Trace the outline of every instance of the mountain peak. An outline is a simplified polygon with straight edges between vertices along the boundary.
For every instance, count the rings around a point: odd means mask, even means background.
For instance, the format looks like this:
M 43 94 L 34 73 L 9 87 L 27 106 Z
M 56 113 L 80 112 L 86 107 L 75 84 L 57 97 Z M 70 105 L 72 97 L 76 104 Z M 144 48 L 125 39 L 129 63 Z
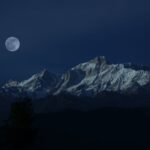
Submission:
M 43 69 L 39 74 L 38 72 L 38 76 L 42 77 L 46 77 L 51 75 L 50 74 L 48 70 L 47 69 Z
M 36 86 L 40 84 L 43 84 L 43 82 L 47 84 L 51 84 L 49 83 L 54 82 L 55 79 L 56 81 L 56 76 L 54 74 L 50 73 L 49 73 L 47 69 L 45 69 L 40 72 L 31 76 L 29 79 L 25 80 L 20 83 L 21 86 L 26 86 L 24 85 L 28 86 L 32 86 L 30 85 L 34 86 L 32 85 Z
M 96 57 L 90 61 L 93 63 L 100 64 L 107 64 L 107 61 L 105 56 L 97 56 L 99 57 Z

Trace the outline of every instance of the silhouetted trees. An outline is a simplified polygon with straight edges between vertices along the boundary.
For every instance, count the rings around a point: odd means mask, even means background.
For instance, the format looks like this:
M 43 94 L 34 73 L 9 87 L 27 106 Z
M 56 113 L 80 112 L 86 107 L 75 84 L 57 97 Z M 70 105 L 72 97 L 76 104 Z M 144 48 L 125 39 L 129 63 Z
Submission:
M 9 147 L 15 150 L 21 150 L 28 146 L 28 145 L 32 144 L 32 143 L 34 139 L 35 133 L 36 133 L 34 128 L 33 127 L 34 115 L 33 110 L 32 103 L 30 99 L 25 99 L 16 102 L 12 104 L 10 113 L 10 117 L 7 123 L 4 128 L 5 136 L 5 141 L 8 146 L 9 144 Z

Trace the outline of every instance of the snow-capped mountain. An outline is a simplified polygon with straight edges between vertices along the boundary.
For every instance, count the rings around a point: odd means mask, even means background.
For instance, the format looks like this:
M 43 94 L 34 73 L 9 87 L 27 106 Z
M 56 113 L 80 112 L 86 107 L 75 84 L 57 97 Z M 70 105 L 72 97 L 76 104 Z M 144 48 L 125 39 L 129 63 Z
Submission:
M 91 60 L 88 62 L 80 64 L 72 68 L 66 73 L 62 75 L 60 84 L 59 84 L 57 92 L 55 94 L 61 93 L 62 91 L 70 93 L 76 95 L 80 96 L 81 95 L 91 95 L 89 96 L 95 95 L 102 91 L 106 91 L 127 92 L 137 92 L 137 90 L 143 87 L 144 87 L 150 83 L 150 73 L 149 69 L 143 66 L 137 66 L 130 64 L 110 64 L 103 55 L 100 57 L 96 57 L 95 59 Z
M 65 73 L 59 77 L 45 70 L 39 73 L 34 75 L 28 79 L 24 81 L 20 82 L 15 81 L 11 81 L 5 84 L 2 88 L 2 92 L 10 93 L 14 96 L 15 95 L 24 95 L 33 96 L 37 98 L 43 97 L 49 94 L 53 94 L 56 95 L 64 92 L 67 93 L 79 96 L 93 96 L 103 91 L 108 91 L 134 93 L 140 90 L 150 91 L 150 68 L 142 66 L 134 65 L 130 63 L 126 64 L 112 64 L 108 62 L 104 56 L 100 56 L 93 59 L 87 62 L 78 65 L 72 68 Z
M 44 97 L 49 94 L 53 92 L 54 88 L 56 85 L 58 81 L 58 77 L 54 74 L 50 73 L 45 69 L 39 73 L 35 74 L 28 79 L 21 82 L 14 81 L 10 81 L 3 86 L 2 87 L 3 92 L 8 93 L 12 94 L 11 95 L 16 97 L 21 96 L 30 96 L 35 98 L 39 98 Z

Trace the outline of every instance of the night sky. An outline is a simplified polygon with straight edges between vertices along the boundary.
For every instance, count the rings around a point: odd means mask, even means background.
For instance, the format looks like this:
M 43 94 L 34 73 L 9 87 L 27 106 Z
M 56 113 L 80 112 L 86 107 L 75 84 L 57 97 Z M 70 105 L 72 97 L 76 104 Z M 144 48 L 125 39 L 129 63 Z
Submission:
M 67 0 L 12 0 L 0 0 L 0 71 L 0 84 L 10 79 L 22 80 L 27 78 L 34 73 L 38 72 L 45 68 L 52 72 L 61 73 L 73 66 L 79 63 L 83 62 L 100 55 L 104 55 L 110 61 L 114 63 L 131 62 L 139 64 L 150 65 L 150 8 L 149 10 L 150 2 L 145 0 L 73 0 L 75 1 Z M 6 50 L 5 45 L 5 39 L 11 36 L 14 36 L 20 38 L 21 46 L 19 51 L 13 53 Z

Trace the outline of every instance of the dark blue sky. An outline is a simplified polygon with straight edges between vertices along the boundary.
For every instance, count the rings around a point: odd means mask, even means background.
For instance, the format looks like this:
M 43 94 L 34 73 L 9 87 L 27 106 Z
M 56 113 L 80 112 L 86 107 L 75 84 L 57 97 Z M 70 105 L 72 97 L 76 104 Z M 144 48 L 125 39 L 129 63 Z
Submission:
M 86 61 L 96 56 L 105 55 L 109 61 L 120 63 L 123 62 L 132 62 L 146 65 L 150 65 L 150 8 L 149 10 L 150 2 L 147 0 L 84 0 L 52 0 L 12 0 L 14 1 L 0 0 L 0 61 L 1 75 L 0 82 L 4 82 L 9 79 L 16 79 L 20 80 L 28 77 L 32 74 L 46 68 L 50 71 L 60 73 L 79 63 Z M 15 53 L 11 53 L 6 50 L 4 43 L 7 37 L 14 36 L 19 38 L 21 42 L 21 47 L 19 51 Z

